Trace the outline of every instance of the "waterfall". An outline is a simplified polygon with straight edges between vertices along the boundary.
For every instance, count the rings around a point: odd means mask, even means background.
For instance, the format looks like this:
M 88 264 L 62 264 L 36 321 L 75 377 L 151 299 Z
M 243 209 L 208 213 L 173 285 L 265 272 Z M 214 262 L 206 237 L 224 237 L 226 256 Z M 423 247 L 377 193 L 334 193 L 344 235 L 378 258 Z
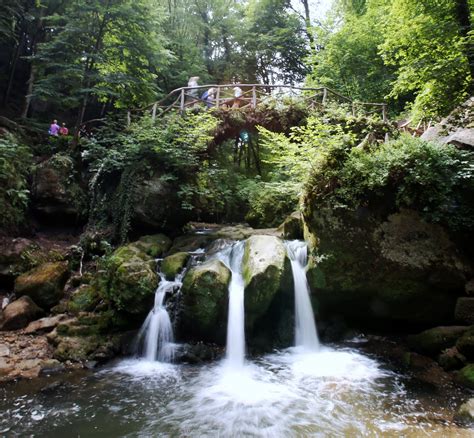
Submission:
M 150 361 L 170 362 L 173 360 L 175 347 L 172 324 L 167 310 L 164 304 L 165 297 L 167 293 L 180 288 L 182 285 L 182 279 L 185 272 L 181 272 L 173 281 L 166 280 L 163 274 L 159 273 L 161 279 L 158 287 L 155 293 L 155 300 L 153 309 L 150 311 L 141 328 L 137 337 L 137 353 L 141 345 L 141 355 L 145 360 Z
M 309 287 L 306 276 L 307 252 L 307 246 L 305 241 L 286 241 L 285 243 L 291 263 L 294 283 L 295 299 L 295 345 L 300 346 L 308 350 L 315 351 L 319 350 L 319 343 L 314 316 L 310 299 L 310 294 Z
M 245 242 L 241 241 L 228 246 L 215 255 L 220 260 L 231 270 L 232 276 L 228 287 L 229 295 L 226 352 L 226 362 L 232 368 L 240 368 L 244 365 L 245 355 L 245 337 L 244 294 L 244 282 L 242 274 L 242 262 Z

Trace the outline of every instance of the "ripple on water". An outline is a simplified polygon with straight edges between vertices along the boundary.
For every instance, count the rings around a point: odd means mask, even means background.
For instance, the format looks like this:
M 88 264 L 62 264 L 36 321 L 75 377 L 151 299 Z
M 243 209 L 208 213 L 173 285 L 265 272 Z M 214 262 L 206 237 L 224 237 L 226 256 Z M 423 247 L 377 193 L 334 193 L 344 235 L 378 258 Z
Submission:
M 245 364 L 242 368 L 233 368 L 224 361 L 210 366 L 182 366 L 135 360 L 125 360 L 83 379 L 70 390 L 60 390 L 52 394 L 19 395 L 0 405 L 0 430 L 20 436 L 31 434 L 53 438 L 67 436 L 109 436 L 146 437 L 150 436 L 217 437 L 296 437 L 359 436 L 418 437 L 423 436 L 456 437 L 471 436 L 470 431 L 437 421 L 436 412 L 428 414 L 414 396 L 406 391 L 398 376 L 382 368 L 376 361 L 353 350 L 323 348 L 316 353 L 293 348 Z

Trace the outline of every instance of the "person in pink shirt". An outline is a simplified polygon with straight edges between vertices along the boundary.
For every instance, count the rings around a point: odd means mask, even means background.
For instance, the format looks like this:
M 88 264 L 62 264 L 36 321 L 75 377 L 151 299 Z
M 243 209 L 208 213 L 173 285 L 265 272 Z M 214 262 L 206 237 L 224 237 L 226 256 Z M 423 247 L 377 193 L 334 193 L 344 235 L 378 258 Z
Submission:
M 52 124 L 50 126 L 48 133 L 53 136 L 59 136 L 59 133 L 60 127 L 57 122 L 57 120 L 54 120 Z
M 69 132 L 68 128 L 67 128 L 65 123 L 62 123 L 62 125 L 59 130 L 59 135 L 63 136 L 67 136 L 69 133 Z

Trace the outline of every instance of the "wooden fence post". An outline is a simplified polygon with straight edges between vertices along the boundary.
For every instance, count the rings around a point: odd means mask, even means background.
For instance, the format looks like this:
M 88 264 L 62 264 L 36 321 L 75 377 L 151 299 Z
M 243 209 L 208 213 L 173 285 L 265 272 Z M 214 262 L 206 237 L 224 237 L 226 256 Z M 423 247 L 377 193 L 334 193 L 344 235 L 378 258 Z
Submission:
M 185 105 L 185 92 L 184 87 L 181 91 L 180 102 L 180 113 L 182 114 L 184 113 Z
M 383 104 L 382 107 L 382 114 L 383 122 L 387 122 L 388 121 L 387 114 L 387 104 Z
M 323 92 L 322 105 L 325 106 L 327 98 L 327 93 L 328 95 L 327 91 L 328 91 L 326 87 L 325 89 L 324 87 Z
M 130 127 L 131 123 L 131 112 L 129 111 L 127 111 L 127 128 Z
M 216 106 L 217 110 L 219 108 L 220 96 L 220 87 L 218 84 L 217 88 L 216 97 Z
M 254 85 L 252 88 L 252 108 L 256 108 L 257 101 L 256 88 Z
M 356 114 L 356 106 L 355 102 L 352 102 L 352 114 L 355 118 Z
M 152 108 L 152 122 L 155 123 L 156 118 L 157 104 L 158 103 L 155 103 Z

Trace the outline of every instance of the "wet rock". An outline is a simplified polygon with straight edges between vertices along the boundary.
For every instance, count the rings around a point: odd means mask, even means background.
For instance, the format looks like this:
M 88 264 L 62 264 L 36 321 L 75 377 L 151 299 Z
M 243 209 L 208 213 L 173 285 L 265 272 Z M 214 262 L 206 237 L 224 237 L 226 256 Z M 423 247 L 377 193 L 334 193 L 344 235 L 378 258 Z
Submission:
M 468 426 L 474 426 L 474 398 L 471 398 L 460 406 L 454 417 L 454 421 L 461 425 Z
M 472 267 L 470 261 L 462 255 L 442 226 L 426 223 L 416 211 L 404 210 L 386 216 L 366 208 L 351 210 L 327 208 L 317 208 L 308 201 L 309 205 L 304 213 L 308 234 L 312 236 L 312 265 L 308 272 L 308 278 L 322 317 L 338 314 L 354 321 L 386 325 L 388 321 L 421 324 L 440 324 L 453 319 L 456 295 L 462 295 L 467 277 L 471 277 Z
M 456 303 L 455 312 L 455 320 L 460 323 L 465 324 L 474 324 L 474 297 L 459 297 Z
M 469 361 L 474 361 L 474 326 L 472 326 L 457 340 L 456 345 L 459 352 L 466 357 Z
M 181 349 L 177 353 L 175 357 L 176 362 L 181 363 L 197 364 L 211 361 L 220 358 L 223 354 L 223 348 L 213 344 L 207 344 L 200 342 L 193 344 L 187 344 L 183 345 Z
M 188 339 L 205 340 L 213 341 L 215 340 L 222 341 L 225 331 L 226 317 L 226 309 L 228 293 L 228 287 L 231 277 L 231 272 L 221 261 L 213 259 L 208 261 L 189 270 L 184 277 L 181 291 L 183 307 L 181 319 L 182 330 L 186 333 Z
M 46 263 L 26 273 L 19 276 L 15 281 L 15 295 L 20 296 L 26 295 L 31 298 L 41 307 L 48 310 L 55 305 L 58 304 L 64 293 L 63 289 L 69 274 L 66 262 L 53 262 Z
M 28 325 L 32 321 L 44 314 L 43 310 L 35 304 L 31 298 L 26 295 L 11 303 L 4 309 L 3 314 L 2 321 L 0 321 L 0 330 L 15 330 L 20 329 Z
M 23 333 L 27 334 L 40 333 L 46 333 L 51 331 L 63 320 L 68 317 L 64 314 L 62 314 L 51 317 L 42 318 L 32 322 L 24 329 Z
M 469 364 L 461 369 L 457 375 L 456 379 L 458 383 L 469 388 L 474 389 L 474 364 Z
M 34 210 L 42 217 L 50 221 L 57 221 L 75 223 L 86 218 L 87 206 L 87 196 L 80 183 L 75 167 L 73 159 L 69 156 L 64 154 L 55 154 L 50 158 L 37 166 L 33 181 L 32 193 Z
M 300 212 L 295 212 L 288 216 L 285 220 L 278 228 L 279 231 L 281 231 L 284 239 L 291 240 L 295 239 L 302 240 L 304 235 L 303 228 L 303 221 L 302 216 Z
M 437 355 L 443 350 L 454 346 L 456 342 L 469 328 L 465 326 L 442 326 L 426 330 L 416 335 L 409 336 L 407 340 L 410 347 L 415 351 L 423 354 L 432 355 Z
M 272 236 L 252 236 L 246 241 L 242 269 L 244 279 L 245 291 L 245 305 L 246 325 L 251 328 L 256 320 L 260 318 L 266 314 L 277 293 L 283 291 L 291 293 L 292 287 L 292 278 L 290 261 L 287 256 L 285 247 L 282 241 L 276 237 Z
M 456 347 L 451 347 L 441 352 L 437 360 L 440 365 L 445 371 L 449 371 L 459 369 L 466 365 L 466 358 L 458 351 Z
M 25 263 L 26 255 L 32 251 L 36 250 L 37 246 L 30 240 L 22 238 L 18 238 L 14 239 L 5 239 L 0 242 L 0 282 L 7 284 L 14 281 L 13 280 L 16 276 L 25 271 Z
M 69 361 L 83 363 L 90 361 L 98 361 L 103 362 L 116 356 L 120 351 L 120 336 L 94 336 L 60 336 L 56 338 L 56 347 L 54 353 L 54 358 L 62 362 Z
M 119 248 L 107 259 L 104 269 L 100 274 L 97 282 L 98 286 L 98 292 L 101 297 L 112 303 L 115 309 L 133 315 L 145 315 L 152 307 L 153 303 L 154 293 L 158 284 L 158 276 L 156 272 L 156 263 L 152 256 L 143 251 L 139 246 L 133 243 Z M 149 252 L 155 252 L 156 247 L 151 247 L 146 243 Z
M 452 380 L 451 376 L 447 373 L 431 358 L 412 352 L 407 352 L 404 357 L 404 363 L 410 370 L 415 378 L 436 388 L 440 388 L 444 390 L 446 386 L 451 384 Z
M 474 296 L 474 279 L 470 279 L 465 285 L 465 291 L 466 295 L 470 296 Z
M 162 262 L 161 266 L 161 270 L 165 276 L 167 280 L 173 280 L 179 272 L 181 272 L 186 265 L 190 257 L 190 254 L 185 252 L 179 252 L 165 258 Z

